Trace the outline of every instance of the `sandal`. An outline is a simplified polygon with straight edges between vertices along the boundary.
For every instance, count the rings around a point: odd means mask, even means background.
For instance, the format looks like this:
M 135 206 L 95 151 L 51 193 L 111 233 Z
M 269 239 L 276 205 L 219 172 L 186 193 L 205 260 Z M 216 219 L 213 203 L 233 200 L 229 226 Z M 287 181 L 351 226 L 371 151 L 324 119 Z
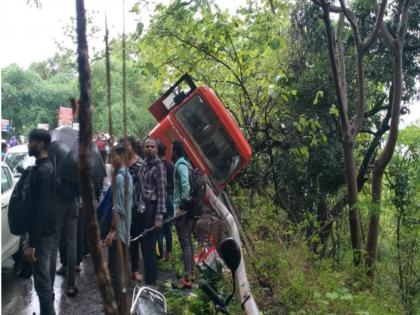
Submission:
M 192 281 L 186 278 L 182 278 L 172 283 L 172 287 L 175 289 L 191 289 L 192 287 Z

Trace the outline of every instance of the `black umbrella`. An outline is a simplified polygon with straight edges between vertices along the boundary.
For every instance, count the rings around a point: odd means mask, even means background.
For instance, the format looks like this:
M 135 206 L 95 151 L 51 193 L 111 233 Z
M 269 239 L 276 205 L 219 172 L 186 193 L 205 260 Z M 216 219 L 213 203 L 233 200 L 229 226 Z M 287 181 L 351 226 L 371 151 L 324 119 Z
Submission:
M 77 168 L 79 156 L 79 131 L 67 126 L 61 126 L 51 131 L 51 144 L 49 148 L 49 156 L 56 167 L 56 176 L 69 179 L 73 179 L 78 177 L 78 172 Z M 105 176 L 105 166 L 101 155 L 95 143 L 92 142 L 91 149 L 91 176 L 94 178 L 100 178 Z

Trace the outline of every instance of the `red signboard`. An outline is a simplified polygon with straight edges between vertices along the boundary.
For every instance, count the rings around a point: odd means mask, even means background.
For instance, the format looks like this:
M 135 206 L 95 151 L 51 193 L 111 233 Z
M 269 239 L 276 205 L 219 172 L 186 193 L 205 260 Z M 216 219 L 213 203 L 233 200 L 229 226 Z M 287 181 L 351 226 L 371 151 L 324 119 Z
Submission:
M 73 122 L 73 113 L 72 108 L 69 108 L 60 106 L 58 110 L 57 116 L 58 122 L 58 126 L 67 125 L 71 126 Z

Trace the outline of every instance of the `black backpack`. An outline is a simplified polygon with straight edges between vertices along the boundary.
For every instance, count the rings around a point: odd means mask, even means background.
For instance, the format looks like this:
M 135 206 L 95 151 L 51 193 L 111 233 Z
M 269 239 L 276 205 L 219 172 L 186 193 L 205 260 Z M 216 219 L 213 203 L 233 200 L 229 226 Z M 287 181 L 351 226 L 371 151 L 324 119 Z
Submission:
M 15 235 L 23 235 L 29 231 L 35 219 L 35 214 L 33 210 L 33 198 L 31 192 L 31 183 L 33 176 L 38 168 L 37 166 L 30 166 L 25 170 L 14 188 L 9 202 L 8 215 L 8 220 L 10 232 Z M 45 165 L 52 173 L 53 172 L 52 167 Z M 43 167 L 44 165 L 39 166 L 39 167 Z
M 107 190 L 103 194 L 101 198 L 96 206 L 96 210 L 97 218 L 99 226 L 101 240 L 105 239 L 110 230 L 112 218 L 113 201 L 112 194 L 112 186 L 109 186 Z M 116 175 L 121 174 L 125 176 L 128 174 L 119 170 Z
M 58 193 L 62 196 L 66 198 L 77 198 L 80 196 L 79 189 L 79 184 L 77 178 L 69 179 L 60 177 L 56 177 L 56 188 Z
M 190 197 L 190 201 L 188 205 L 189 216 L 197 221 L 202 215 L 204 203 L 204 199 L 206 191 L 206 182 L 204 174 L 200 170 L 182 162 L 179 164 L 183 164 L 187 166 L 189 170 Z
M 105 239 L 108 233 L 111 226 L 113 202 L 112 197 L 112 186 L 109 186 L 98 203 L 96 207 L 97 219 L 99 224 L 100 236 L 101 240 Z
M 166 187 L 167 191 L 165 192 L 169 193 L 169 191 L 172 195 L 173 191 L 173 187 L 174 185 L 173 181 L 174 169 L 174 165 L 170 162 L 166 160 L 161 160 L 165 168 L 166 172 Z

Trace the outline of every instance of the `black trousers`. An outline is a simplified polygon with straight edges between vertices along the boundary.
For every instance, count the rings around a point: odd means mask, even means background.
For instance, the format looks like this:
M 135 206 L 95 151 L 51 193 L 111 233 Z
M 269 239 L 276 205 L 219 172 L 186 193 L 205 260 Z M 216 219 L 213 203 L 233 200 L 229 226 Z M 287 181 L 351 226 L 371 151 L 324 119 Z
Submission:
M 156 246 L 158 235 L 158 231 L 153 231 L 148 233 L 142 238 L 141 243 L 142 253 L 144 261 L 145 283 L 149 285 L 155 285 L 157 278 L 157 267 Z M 145 211 L 142 217 L 142 231 L 143 231 L 154 226 L 157 208 L 157 201 L 148 201 L 145 205 Z

